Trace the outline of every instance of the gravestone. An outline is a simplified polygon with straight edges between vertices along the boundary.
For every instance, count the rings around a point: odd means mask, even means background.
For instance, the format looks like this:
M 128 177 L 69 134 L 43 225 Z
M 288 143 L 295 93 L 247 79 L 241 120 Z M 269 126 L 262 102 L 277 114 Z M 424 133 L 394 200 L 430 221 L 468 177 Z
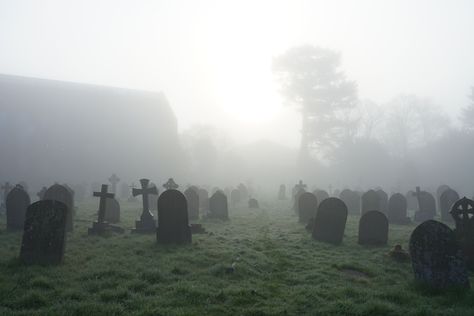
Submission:
M 62 263 L 65 248 L 66 238 L 66 224 L 69 211 L 66 205 L 61 202 L 53 200 L 43 200 L 32 204 L 27 208 L 20 254 L 20 260 L 27 264 L 41 264 L 46 265 Z
M 136 228 L 131 232 L 144 233 L 151 233 L 156 231 L 156 223 L 152 213 L 150 212 L 149 203 L 149 194 L 157 195 L 158 193 L 156 187 L 149 187 L 149 179 L 141 179 L 140 181 L 142 188 L 140 189 L 132 188 L 132 195 L 135 197 L 142 194 L 142 202 L 143 204 L 142 213 L 139 221 L 136 221 Z
M 383 213 L 386 214 L 387 214 L 388 202 L 388 196 L 386 192 L 380 189 L 375 192 L 378 194 L 379 198 L 379 203 L 380 207 L 378 210 Z
M 330 197 L 319 204 L 314 222 L 314 226 L 312 234 L 312 237 L 317 240 L 334 244 L 339 244 L 342 242 L 347 218 L 347 208 L 343 201 L 337 198 Z
M 362 215 L 359 222 L 359 228 L 358 243 L 362 245 L 368 245 L 379 246 L 386 245 L 388 240 L 388 231 L 389 225 L 388 220 L 385 214 L 379 211 L 369 211 Z
M 467 263 L 470 270 L 474 270 L 474 201 L 464 197 L 463 198 L 454 203 L 452 207 L 450 212 L 455 222 L 456 227 L 455 232 L 457 239 L 459 243 L 460 247 L 467 259 Z
M 299 198 L 298 206 L 299 208 L 298 210 L 299 222 L 304 224 L 308 224 L 311 220 L 315 218 L 318 206 L 318 200 L 316 196 L 312 193 L 308 192 L 304 192 L 306 193 L 301 194 Z
M 374 210 L 381 210 L 380 196 L 373 190 L 369 190 L 362 195 L 361 202 L 361 216 L 365 214 L 366 212 Z
M 100 198 L 98 214 L 98 218 L 97 222 L 94 222 L 92 228 L 88 228 L 88 235 L 100 235 L 105 233 L 109 231 L 115 231 L 113 232 L 123 233 L 123 229 L 119 227 L 113 226 L 106 222 L 106 218 L 107 202 L 113 200 L 114 196 L 114 193 L 108 193 L 108 185 L 102 184 L 100 192 L 94 192 L 93 195 L 94 197 L 98 197 Z
M 259 207 L 259 205 L 258 200 L 257 200 L 254 198 L 250 198 L 248 202 L 248 208 L 251 209 L 258 209 Z
M 189 220 L 198 220 L 199 218 L 199 196 L 197 192 L 197 188 L 189 187 L 189 188 L 185 190 L 184 194 L 187 201 L 187 205 L 188 215 Z
M 444 191 L 439 198 L 439 208 L 441 213 L 441 217 L 442 221 L 448 222 L 452 222 L 453 218 L 451 214 L 450 215 L 451 208 L 460 198 L 457 192 L 450 188 L 449 188 L 445 190 Z
M 158 219 L 157 238 L 157 242 L 163 244 L 187 244 L 192 242 L 192 235 L 188 220 L 188 208 L 186 198 L 182 193 L 174 189 L 167 189 L 159 196 L 158 203 Z
M 231 204 L 233 206 L 235 206 L 241 202 L 240 190 L 236 189 L 233 189 L 230 194 Z
M 209 197 L 208 192 L 206 189 L 202 188 L 201 187 L 198 191 L 199 198 L 200 208 L 202 214 L 207 214 L 209 210 Z
M 278 197 L 279 200 L 286 200 L 286 186 L 283 184 L 281 184 L 279 188 Z
M 438 206 L 438 210 L 440 211 L 441 214 L 441 202 L 440 200 L 441 196 L 445 191 L 450 189 L 449 185 L 443 184 L 439 186 L 436 191 L 436 201 Z M 452 218 L 448 219 L 451 220 Z M 449 214 L 449 209 L 448 212 Z M 450 206 L 452 206 L 451 204 Z M 449 217 L 451 217 L 450 215 Z
M 339 196 L 341 200 L 345 203 L 348 209 L 349 214 L 358 215 L 360 214 L 360 197 L 358 193 L 354 191 L 348 189 L 344 189 L 340 194 Z
M 209 200 L 209 212 L 208 217 L 211 218 L 215 218 L 223 220 L 227 220 L 229 219 L 228 214 L 228 209 L 227 198 L 221 191 L 217 191 L 217 192 L 213 194 Z
M 73 196 L 67 188 L 59 184 L 55 184 L 48 188 L 44 195 L 44 200 L 53 200 L 58 201 L 66 205 L 67 209 L 66 231 L 71 232 L 73 229 Z
M 405 197 L 407 201 L 407 210 L 416 211 L 418 208 L 418 202 L 414 191 L 410 190 L 410 192 L 409 190 L 405 196 Z
M 299 200 L 300 196 L 306 192 L 304 189 L 300 188 L 293 197 L 294 201 L 293 204 L 293 208 L 296 214 L 298 214 L 299 208 Z
M 247 187 L 247 186 L 242 183 L 240 183 L 237 188 L 240 192 L 240 196 L 243 201 L 247 200 L 249 197 L 249 191 Z
M 317 189 L 313 193 L 316 197 L 318 202 L 320 203 L 324 200 L 328 198 L 329 198 L 329 194 L 326 191 Z
M 470 288 L 465 259 L 457 243 L 455 234 L 449 227 L 442 223 L 432 220 L 428 220 L 417 226 L 410 236 L 409 249 L 416 281 L 435 289 L 442 290 L 452 287 Z
M 418 204 L 418 210 L 415 214 L 415 218 L 414 218 L 416 222 L 423 222 L 428 220 L 432 220 L 436 214 L 436 203 L 434 197 L 430 193 L 425 191 L 421 191 L 418 186 L 414 194 L 417 198 Z
M 113 223 L 119 223 L 120 221 L 120 205 L 118 201 L 114 198 L 108 198 L 106 203 L 105 220 L 106 222 Z
M 47 187 L 45 186 L 44 185 L 38 193 L 37 194 L 37 198 L 38 196 L 39 200 L 43 200 L 44 199 L 44 195 L 47 190 Z
M 10 190 L 7 196 L 6 201 L 6 208 L 7 230 L 22 230 L 24 227 L 25 216 L 27 209 L 30 204 L 30 198 L 28 194 L 21 185 L 17 185 L 12 189 Z
M 388 207 L 387 216 L 390 223 L 397 224 L 409 224 L 411 221 L 407 214 L 407 202 L 406 197 L 399 193 L 396 193 L 391 196 L 388 202 Z
M 111 189 L 112 193 L 116 194 L 117 192 L 117 185 L 120 181 L 120 178 L 114 173 L 108 180 L 111 184 L 112 185 Z

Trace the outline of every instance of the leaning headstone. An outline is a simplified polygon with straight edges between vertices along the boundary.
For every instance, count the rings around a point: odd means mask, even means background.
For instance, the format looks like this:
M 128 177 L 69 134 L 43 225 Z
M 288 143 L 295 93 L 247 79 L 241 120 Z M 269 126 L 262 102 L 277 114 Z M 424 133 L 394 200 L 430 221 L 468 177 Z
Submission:
M 388 196 L 386 192 L 381 189 L 380 189 L 375 192 L 378 194 L 379 198 L 379 203 L 380 207 L 378 210 L 383 213 L 386 214 L 387 214 L 388 202 Z
M 240 190 L 237 189 L 233 189 L 230 194 L 231 205 L 234 206 L 235 206 L 241 202 L 241 195 Z
M 347 208 L 343 201 L 337 198 L 331 197 L 321 202 L 319 205 L 314 222 L 314 226 L 312 234 L 313 238 L 320 241 L 336 244 L 340 244 L 342 242 L 347 218 Z
M 259 205 L 258 200 L 257 200 L 254 198 L 250 198 L 248 202 L 248 208 L 251 209 L 258 209 L 259 207 Z
M 94 197 L 98 197 L 100 198 L 98 214 L 98 218 L 97 222 L 94 222 L 92 228 L 88 228 L 88 235 L 100 235 L 105 233 L 109 231 L 115 231 L 113 232 L 124 233 L 122 228 L 110 225 L 105 219 L 106 215 L 107 205 L 106 207 L 108 201 L 113 200 L 114 196 L 114 193 L 108 193 L 108 185 L 103 184 L 100 192 L 94 192 L 93 195 Z
M 455 222 L 456 227 L 455 232 L 457 239 L 462 250 L 467 259 L 467 262 L 469 269 L 474 270 L 474 201 L 464 197 L 463 198 L 454 203 L 452 207 L 450 212 Z
M 354 191 L 348 189 L 344 189 L 340 194 L 339 196 L 341 200 L 345 203 L 348 209 L 349 214 L 355 214 L 359 215 L 360 213 L 360 197 L 358 193 Z
M 211 218 L 215 218 L 223 220 L 227 220 L 229 219 L 228 214 L 228 208 L 227 197 L 221 191 L 217 191 L 217 192 L 213 194 L 209 200 L 209 212 L 208 217 Z
M 414 194 L 417 198 L 418 202 L 418 210 L 415 214 L 415 218 L 414 218 L 416 222 L 423 222 L 428 220 L 432 220 L 436 214 L 436 203 L 434 197 L 430 193 L 425 191 L 421 191 L 418 186 Z
M 105 220 L 106 222 L 111 223 L 119 223 L 120 221 L 120 205 L 118 201 L 114 198 L 108 198 L 106 203 Z
M 442 223 L 432 220 L 428 220 L 417 226 L 411 235 L 410 240 L 409 247 L 412 264 L 416 281 L 437 290 L 442 290 L 453 287 L 462 288 L 470 288 L 465 259 L 457 243 L 455 234 L 449 227 Z
M 441 217 L 442 221 L 448 222 L 452 222 L 453 218 L 450 213 L 451 208 L 460 198 L 457 192 L 450 188 L 449 188 L 443 192 L 439 198 L 439 208 L 441 213 Z
M 61 202 L 53 200 L 43 200 L 30 205 L 27 210 L 24 226 L 24 230 L 20 253 L 20 257 L 21 261 L 27 264 L 42 264 L 47 265 L 54 264 L 58 264 L 62 262 L 64 254 L 66 239 L 66 223 L 69 210 L 65 204 Z
M 150 211 L 149 204 L 149 194 L 156 195 L 158 194 L 156 187 L 149 187 L 149 179 L 141 179 L 140 181 L 142 188 L 140 189 L 133 188 L 132 195 L 135 197 L 142 194 L 143 207 L 141 216 L 139 221 L 136 221 L 136 227 L 132 232 L 143 233 L 150 233 L 155 232 L 156 228 L 156 222 L 153 215 Z
M 361 202 L 361 215 L 362 215 L 369 211 L 375 210 L 379 210 L 381 209 L 380 196 L 373 190 L 369 190 L 362 195 Z
M 407 214 L 407 202 L 406 197 L 399 193 L 396 193 L 391 196 L 388 202 L 388 207 L 387 216 L 390 223 L 397 224 L 409 224 L 411 221 Z
M 308 224 L 310 220 L 314 219 L 315 218 L 318 206 L 318 200 L 316 196 L 312 193 L 308 192 L 304 192 L 306 193 L 301 194 L 299 198 L 298 205 L 298 210 L 299 222 L 304 224 Z
M 367 211 L 360 219 L 359 224 L 359 228 L 358 243 L 362 245 L 370 245 L 379 246 L 386 245 L 388 240 L 388 231 L 389 225 L 388 220 L 384 213 L 377 211 Z
M 53 200 L 61 202 L 66 205 L 68 212 L 67 211 L 66 231 L 73 231 L 73 197 L 71 193 L 67 188 L 63 186 L 58 184 L 54 184 L 45 192 L 44 196 L 44 200 Z
M 163 244 L 184 244 L 191 243 L 192 239 L 191 231 L 188 220 L 187 202 L 185 196 L 180 192 L 174 189 L 168 189 L 160 195 L 158 201 L 158 219 L 157 238 L 157 242 Z
M 187 201 L 188 215 L 189 220 L 198 220 L 199 218 L 199 196 L 196 190 L 196 188 L 190 187 L 189 188 L 185 190 L 184 194 Z
M 22 230 L 24 227 L 25 216 L 27 209 L 30 204 L 30 198 L 28 194 L 21 185 L 17 185 L 12 189 L 10 190 L 7 196 L 6 203 L 6 208 L 7 230 Z
M 278 197 L 279 200 L 286 200 L 286 186 L 283 184 L 281 184 L 279 188 Z
M 328 198 L 329 198 L 329 193 L 323 190 L 318 189 L 314 191 L 313 192 L 313 193 L 316 197 L 318 202 L 320 203 L 324 200 Z

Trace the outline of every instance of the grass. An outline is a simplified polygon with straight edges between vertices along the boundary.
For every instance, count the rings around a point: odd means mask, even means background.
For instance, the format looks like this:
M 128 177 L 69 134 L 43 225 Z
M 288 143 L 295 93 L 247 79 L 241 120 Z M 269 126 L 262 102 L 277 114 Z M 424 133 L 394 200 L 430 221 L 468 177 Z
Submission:
M 391 226 L 388 247 L 363 247 L 357 244 L 358 216 L 349 216 L 343 244 L 336 246 L 314 241 L 289 208 L 289 201 L 260 201 L 261 210 L 251 210 L 241 207 L 230 210 L 231 221 L 225 222 L 206 220 L 201 221 L 209 234 L 193 235 L 193 244 L 186 246 L 162 246 L 157 244 L 155 235 L 138 235 L 129 233 L 104 237 L 86 235 L 94 217 L 97 201 L 91 200 L 78 206 L 74 232 L 68 235 L 64 264 L 52 267 L 24 266 L 18 260 L 21 238 L 21 232 L 6 232 L 4 216 L 0 221 L 0 315 L 243 315 L 474 315 L 474 295 L 472 291 L 436 294 L 421 290 L 413 283 L 413 275 L 410 263 L 397 263 L 385 255 L 395 243 L 400 243 L 407 250 L 409 235 L 415 226 Z M 140 204 L 122 203 L 122 227 L 132 229 Z

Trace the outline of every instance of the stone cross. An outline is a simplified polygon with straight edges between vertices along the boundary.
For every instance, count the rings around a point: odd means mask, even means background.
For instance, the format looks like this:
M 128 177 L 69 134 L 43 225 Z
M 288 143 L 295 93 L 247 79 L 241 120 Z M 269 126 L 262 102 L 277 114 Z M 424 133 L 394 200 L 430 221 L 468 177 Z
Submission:
M 116 186 L 117 184 L 120 180 L 121 179 L 117 177 L 115 173 L 108 179 L 109 181 L 112 185 L 112 192 L 116 193 Z
M 169 178 L 169 179 L 163 186 L 166 190 L 175 189 L 176 189 L 180 186 L 178 185 L 174 182 L 173 178 Z
M 108 193 L 108 185 L 104 184 L 103 184 L 100 192 L 94 192 L 93 195 L 95 197 L 99 197 L 100 199 L 99 206 L 98 219 L 98 223 L 103 223 L 104 221 L 106 209 L 106 202 L 107 198 L 114 198 L 114 194 L 112 193 Z
M 148 212 L 149 212 L 149 210 L 148 195 L 153 194 L 157 196 L 158 192 L 156 187 L 149 187 L 149 179 L 141 179 L 140 181 L 142 188 L 143 189 L 139 189 L 133 188 L 132 190 L 132 194 L 134 197 L 138 195 L 142 195 L 143 205 L 143 213 Z

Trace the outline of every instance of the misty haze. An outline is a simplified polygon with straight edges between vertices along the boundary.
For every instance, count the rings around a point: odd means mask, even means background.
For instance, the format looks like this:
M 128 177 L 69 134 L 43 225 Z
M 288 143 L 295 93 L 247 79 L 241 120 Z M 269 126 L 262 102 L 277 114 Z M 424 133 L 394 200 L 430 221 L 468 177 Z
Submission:
M 474 315 L 474 294 L 469 287 L 474 275 L 474 78 L 474 4 L 469 1 L 344 0 L 326 1 L 188 1 L 110 1 L 0 1 L 0 315 Z

